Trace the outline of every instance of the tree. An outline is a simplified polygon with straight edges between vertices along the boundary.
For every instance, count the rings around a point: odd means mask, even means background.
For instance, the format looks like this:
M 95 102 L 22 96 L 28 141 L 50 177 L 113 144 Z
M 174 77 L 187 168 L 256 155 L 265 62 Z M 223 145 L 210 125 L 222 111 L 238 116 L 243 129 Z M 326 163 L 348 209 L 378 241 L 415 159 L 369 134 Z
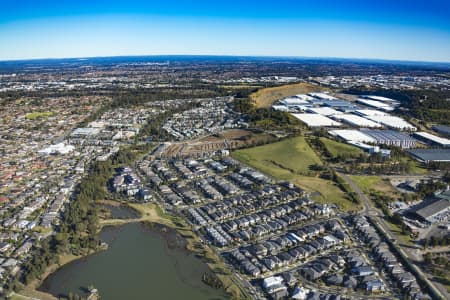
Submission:
M 450 183 L 450 172 L 448 171 L 447 171 L 442 178 L 443 181 L 448 184 Z
M 424 243 L 424 247 L 425 249 L 429 247 L 429 239 L 427 238 L 425 238 Z

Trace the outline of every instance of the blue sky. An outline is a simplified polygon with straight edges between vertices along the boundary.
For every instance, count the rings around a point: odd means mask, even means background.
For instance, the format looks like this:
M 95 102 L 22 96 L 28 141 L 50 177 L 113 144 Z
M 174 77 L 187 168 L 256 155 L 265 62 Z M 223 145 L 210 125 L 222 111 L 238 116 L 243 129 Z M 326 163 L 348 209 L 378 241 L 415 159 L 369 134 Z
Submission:
M 291 56 L 369 58 L 450 62 L 450 1 L 442 0 L 391 0 L 322 0 L 270 1 L 202 0 L 192 1 L 149 0 L 145 1 L 131 0 L 80 0 L 76 1 L 52 0 L 0 0 L 0 60 L 13 59 L 132 55 L 184 54 Z

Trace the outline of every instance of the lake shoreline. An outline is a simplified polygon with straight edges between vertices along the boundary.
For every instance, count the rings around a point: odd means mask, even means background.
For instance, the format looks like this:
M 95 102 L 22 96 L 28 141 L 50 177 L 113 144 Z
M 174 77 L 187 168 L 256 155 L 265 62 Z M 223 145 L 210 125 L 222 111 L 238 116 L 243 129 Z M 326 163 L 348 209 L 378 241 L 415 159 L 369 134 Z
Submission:
M 59 263 L 48 266 L 41 276 L 30 283 L 24 286 L 22 290 L 14 294 L 21 296 L 30 297 L 38 297 L 43 300 L 59 300 L 56 296 L 51 294 L 44 291 L 39 290 L 39 288 L 48 277 L 57 271 L 61 268 L 70 263 L 75 261 L 84 259 L 94 254 L 107 250 L 107 249 L 99 247 L 99 249 L 95 250 L 91 250 L 89 253 L 82 255 L 65 254 L 59 255 Z M 98 233 L 99 235 L 104 226 L 118 226 L 133 222 L 140 222 L 139 218 L 134 219 L 127 219 L 125 222 L 120 219 L 111 219 L 99 220 L 99 226 Z M 102 200 L 97 202 L 98 204 L 116 206 L 116 207 L 125 206 L 131 208 L 137 212 L 141 213 L 137 210 L 128 205 L 128 203 L 123 203 L 118 201 L 110 200 Z M 111 225 L 102 224 L 101 221 L 109 222 L 113 223 Z M 114 225 L 115 220 L 121 221 Z
M 185 240 L 184 250 L 194 255 L 207 265 L 209 272 L 214 273 L 222 283 L 225 288 L 223 290 L 231 297 L 239 296 L 244 298 L 245 292 L 239 284 L 232 278 L 232 274 L 224 272 L 225 266 L 215 252 L 206 245 L 202 243 L 185 221 L 177 217 L 165 213 L 158 204 L 152 203 L 141 204 L 135 203 L 128 203 L 110 200 L 106 200 L 98 203 L 119 206 L 125 205 L 135 210 L 140 214 L 140 218 L 128 219 L 107 219 L 99 220 L 99 233 L 105 228 L 111 226 L 115 227 L 133 223 L 140 223 L 147 224 L 151 226 L 158 225 L 166 226 L 174 231 Z M 39 288 L 48 277 L 69 263 L 79 260 L 85 259 L 95 254 L 105 250 L 103 249 L 91 252 L 85 255 L 74 257 L 72 259 L 56 265 L 49 266 L 40 279 L 37 279 L 37 282 L 24 288 L 29 292 L 34 292 L 47 295 L 47 298 L 41 298 L 44 300 L 52 300 L 59 299 L 49 293 L 40 291 Z M 166 244 L 170 242 L 164 237 Z
M 37 290 L 52 294 L 56 297 L 67 297 L 69 292 L 77 293 L 82 296 L 87 296 L 86 287 L 92 284 L 99 290 L 100 295 L 110 299 L 123 299 L 123 297 L 140 298 L 145 294 L 149 292 L 149 288 L 162 298 L 163 289 L 171 295 L 180 296 L 185 293 L 195 299 L 208 299 L 212 298 L 223 299 L 229 298 L 224 289 L 215 289 L 202 281 L 202 275 L 207 272 L 211 272 L 208 265 L 194 253 L 186 249 L 187 241 L 174 229 L 161 224 L 145 222 L 134 222 L 118 226 L 105 226 L 101 233 L 101 240 L 111 245 L 109 250 L 105 253 L 99 252 L 74 260 L 69 264 L 59 269 L 43 281 Z M 126 282 L 128 289 L 118 291 L 117 287 Z M 166 290 L 173 286 L 175 290 Z M 133 256 L 129 258 L 130 250 Z

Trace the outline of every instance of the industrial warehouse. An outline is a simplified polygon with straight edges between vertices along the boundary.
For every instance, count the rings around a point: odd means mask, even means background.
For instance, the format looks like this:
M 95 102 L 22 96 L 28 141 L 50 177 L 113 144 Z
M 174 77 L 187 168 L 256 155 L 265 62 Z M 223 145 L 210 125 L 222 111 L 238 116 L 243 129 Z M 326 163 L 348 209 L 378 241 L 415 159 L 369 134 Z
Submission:
M 349 143 L 352 142 L 360 142 L 381 145 L 396 146 L 404 149 L 408 149 L 416 146 L 417 140 L 413 138 L 406 134 L 397 131 L 391 130 L 380 130 L 366 129 L 356 130 L 345 129 L 341 130 L 330 130 L 330 135 L 337 137 Z
M 450 162 L 450 149 L 412 149 L 407 151 L 411 156 L 420 161 L 425 163 L 434 162 Z
M 393 111 L 397 105 L 396 101 L 388 98 L 372 96 L 364 96 L 353 101 L 343 100 L 325 93 L 310 93 L 308 94 L 302 94 L 282 99 L 274 103 L 272 107 L 275 110 L 290 112 L 296 118 L 300 120 L 310 127 L 335 127 L 342 126 L 342 123 L 355 127 L 384 128 L 405 131 L 416 131 L 416 127 L 410 124 L 402 118 L 388 114 L 387 112 Z
M 336 138 L 370 153 L 380 153 L 389 156 L 391 150 L 385 149 L 380 149 L 381 146 L 396 147 L 403 149 L 409 149 L 408 154 L 413 158 L 423 163 L 438 162 L 450 162 L 450 139 L 438 136 L 428 132 L 417 132 L 417 128 L 402 118 L 391 114 L 401 104 L 396 100 L 380 96 L 362 95 L 352 100 L 346 100 L 354 95 L 331 95 L 325 92 L 316 92 L 318 93 L 300 94 L 276 101 L 271 107 L 275 110 L 288 112 L 311 128 L 329 128 L 328 134 Z M 436 132 L 450 136 L 450 126 L 436 125 L 431 128 Z M 424 144 L 436 149 L 423 149 Z
M 426 222 L 433 223 L 440 222 L 447 219 L 450 214 L 450 191 L 447 190 L 429 199 L 423 201 L 414 207 L 413 207 L 406 213 L 412 216 Z
M 425 132 L 417 132 L 413 134 L 414 137 L 432 146 L 443 147 L 450 147 L 450 140 L 445 138 L 442 138 L 438 136 Z
M 397 131 L 391 130 L 377 130 L 361 129 L 361 132 L 371 137 L 375 140 L 377 144 L 381 144 L 386 145 L 399 147 L 403 149 L 406 149 L 415 147 L 417 140 L 413 138 L 406 134 Z
M 300 120 L 306 124 L 310 127 L 337 127 L 342 125 L 342 124 L 327 117 L 319 114 L 311 113 L 303 113 L 299 114 L 293 114 L 291 115 Z
M 329 134 L 343 140 L 343 141 L 348 142 L 358 142 L 371 143 L 375 143 L 376 141 L 375 139 L 369 136 L 358 130 L 350 129 L 342 129 L 340 130 L 333 130 L 329 131 Z
M 334 118 L 344 123 L 348 124 L 352 126 L 360 127 L 377 128 L 381 128 L 384 126 L 380 124 L 371 120 L 354 114 L 337 114 L 333 116 L 335 117 Z
M 433 127 L 431 128 L 437 133 L 444 135 L 448 137 L 450 137 L 450 126 L 440 125 L 431 126 Z

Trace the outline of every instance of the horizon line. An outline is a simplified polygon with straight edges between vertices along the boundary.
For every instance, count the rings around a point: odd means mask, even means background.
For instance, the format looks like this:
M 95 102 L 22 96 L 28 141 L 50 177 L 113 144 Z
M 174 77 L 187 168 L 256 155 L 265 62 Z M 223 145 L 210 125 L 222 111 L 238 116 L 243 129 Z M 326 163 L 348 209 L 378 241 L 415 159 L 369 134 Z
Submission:
M 128 55 L 123 55 L 87 56 L 73 57 L 47 57 L 25 58 L 0 59 L 0 63 L 7 62 L 21 62 L 28 61 L 51 60 L 78 59 L 112 58 L 141 57 L 215 57 L 258 58 L 270 58 L 277 59 L 275 58 L 290 59 L 311 59 L 334 60 L 364 61 L 388 62 L 395 63 L 393 62 L 406 63 L 429 64 L 441 64 L 450 65 L 450 61 L 436 61 L 399 59 L 381 58 L 367 58 L 345 57 L 321 56 L 306 56 L 284 55 L 245 55 L 223 54 L 140 54 L 134 55 L 132 54 Z

